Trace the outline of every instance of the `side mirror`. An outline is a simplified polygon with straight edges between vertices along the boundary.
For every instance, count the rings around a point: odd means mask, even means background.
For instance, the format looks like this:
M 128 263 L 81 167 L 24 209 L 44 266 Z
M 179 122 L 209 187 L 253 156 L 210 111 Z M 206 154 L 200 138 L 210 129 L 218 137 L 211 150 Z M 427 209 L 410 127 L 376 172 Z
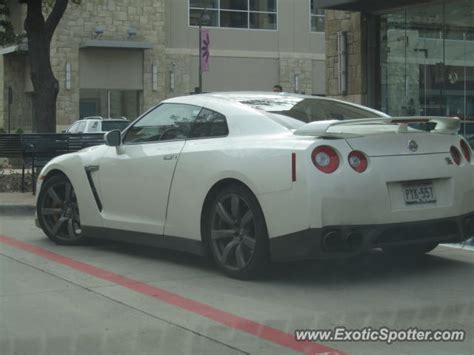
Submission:
M 121 143 L 121 131 L 117 129 L 113 130 L 112 130 L 106 133 L 104 137 L 105 143 L 108 146 L 118 147 Z

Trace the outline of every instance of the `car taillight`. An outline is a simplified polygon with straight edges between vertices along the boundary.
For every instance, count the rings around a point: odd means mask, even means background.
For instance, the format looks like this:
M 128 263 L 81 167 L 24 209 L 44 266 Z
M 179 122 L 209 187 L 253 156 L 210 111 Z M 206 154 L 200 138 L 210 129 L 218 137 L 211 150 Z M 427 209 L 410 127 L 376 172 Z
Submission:
M 319 146 L 314 149 L 312 153 L 312 162 L 321 172 L 329 174 L 333 172 L 338 169 L 339 163 L 339 158 L 336 152 L 332 147 L 328 146 Z
M 362 152 L 358 151 L 353 151 L 349 154 L 348 159 L 349 165 L 350 165 L 352 169 L 359 173 L 363 172 L 367 169 L 368 163 L 366 156 Z
M 456 165 L 460 165 L 461 161 L 461 154 L 458 149 L 454 146 L 451 146 L 450 150 L 451 156 Z
M 461 139 L 460 144 L 461 149 L 463 153 L 464 157 L 467 160 L 465 161 L 471 162 L 471 151 L 470 147 L 466 142 L 465 140 Z

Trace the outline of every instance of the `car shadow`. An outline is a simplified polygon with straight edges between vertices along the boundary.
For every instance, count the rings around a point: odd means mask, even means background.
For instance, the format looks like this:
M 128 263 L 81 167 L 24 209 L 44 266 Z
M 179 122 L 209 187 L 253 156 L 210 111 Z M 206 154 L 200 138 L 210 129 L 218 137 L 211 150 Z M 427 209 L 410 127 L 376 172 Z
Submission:
M 354 284 L 364 282 L 377 282 L 396 279 L 415 278 L 422 276 L 436 275 L 441 272 L 445 273 L 474 271 L 474 264 L 440 255 L 432 254 L 420 255 L 416 257 L 409 257 L 403 256 L 396 258 L 388 256 L 380 250 L 372 250 L 368 252 L 354 257 L 341 259 L 309 260 L 305 261 L 273 264 L 268 276 L 268 282 L 288 282 L 302 284 L 316 282 L 320 284 Z
M 255 282 L 279 284 L 283 283 L 292 284 L 317 284 L 321 285 L 342 284 L 352 284 L 417 277 L 449 272 L 472 272 L 474 268 L 474 263 L 465 262 L 441 255 L 431 254 L 422 255 L 417 257 L 403 257 L 395 258 L 387 256 L 380 250 L 372 250 L 366 253 L 354 257 L 339 259 L 322 259 L 276 263 L 270 264 L 267 273 Z M 125 254 L 133 257 L 146 258 L 152 261 L 164 262 L 197 269 L 209 274 L 219 275 L 220 273 L 210 257 L 204 257 L 183 252 L 112 241 L 99 240 L 94 242 L 94 248 L 110 253 Z
M 138 257 L 142 259 L 148 259 L 152 261 L 166 262 L 167 263 L 187 266 L 204 270 L 212 270 L 214 266 L 211 259 L 209 258 L 185 252 L 162 248 L 145 246 L 141 245 L 115 241 L 111 241 L 102 239 L 92 239 L 88 244 L 95 249 L 104 251 L 109 253 L 124 254 L 134 257 Z

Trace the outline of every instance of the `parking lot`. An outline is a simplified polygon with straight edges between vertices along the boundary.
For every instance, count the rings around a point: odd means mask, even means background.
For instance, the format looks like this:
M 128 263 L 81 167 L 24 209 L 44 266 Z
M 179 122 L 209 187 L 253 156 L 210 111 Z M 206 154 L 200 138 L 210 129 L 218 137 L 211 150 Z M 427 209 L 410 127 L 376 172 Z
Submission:
M 237 281 L 223 276 L 208 261 L 187 254 L 107 242 L 77 247 L 62 247 L 51 243 L 35 225 L 32 216 L 0 216 L 0 354 L 239 354 L 281 354 L 303 352 L 317 354 L 345 353 L 350 354 L 472 354 L 474 350 L 474 286 L 473 282 L 474 252 L 464 248 L 439 247 L 429 254 L 417 260 L 390 260 L 378 251 L 350 260 L 313 261 L 274 265 L 267 278 L 256 281 Z M 331 329 L 338 326 L 354 329 L 387 327 L 393 329 L 461 329 L 467 332 L 464 342 L 400 342 L 389 345 L 382 342 L 347 342 L 299 343 L 294 340 L 295 329 Z

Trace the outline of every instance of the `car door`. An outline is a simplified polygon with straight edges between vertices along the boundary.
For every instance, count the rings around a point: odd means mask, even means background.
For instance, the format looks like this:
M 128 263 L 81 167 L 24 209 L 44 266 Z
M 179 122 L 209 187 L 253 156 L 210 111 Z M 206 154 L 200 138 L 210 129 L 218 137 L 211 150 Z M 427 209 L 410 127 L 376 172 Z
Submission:
M 163 235 L 170 187 L 177 162 L 194 119 L 199 113 L 200 107 L 191 105 L 170 103 L 163 103 L 147 113 L 124 133 L 121 146 L 109 148 L 100 163 L 99 170 L 99 189 L 103 207 L 102 214 L 105 228 L 131 230 L 146 233 Z

